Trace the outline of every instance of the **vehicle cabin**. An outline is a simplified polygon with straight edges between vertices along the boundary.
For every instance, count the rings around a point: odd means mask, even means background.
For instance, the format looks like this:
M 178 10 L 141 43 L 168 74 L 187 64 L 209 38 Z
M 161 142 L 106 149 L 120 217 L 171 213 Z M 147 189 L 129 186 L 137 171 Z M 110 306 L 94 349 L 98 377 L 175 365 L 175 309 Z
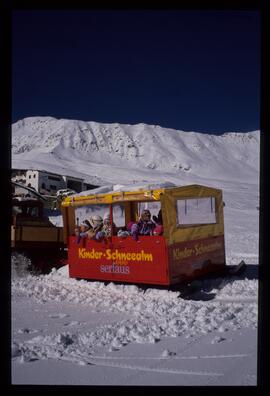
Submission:
M 114 192 L 103 194 L 67 197 L 62 203 L 62 209 L 64 229 L 64 240 L 68 247 L 68 253 L 69 273 L 70 277 L 89 279 L 163 285 L 169 285 L 196 278 L 202 275 L 224 269 L 225 260 L 223 202 L 221 190 L 200 185 L 191 185 L 182 187 L 162 188 L 152 190 L 142 189 L 135 191 Z M 88 218 L 93 214 L 98 214 L 102 216 L 108 211 L 111 215 L 111 220 L 116 226 L 116 231 L 125 230 L 130 221 L 137 222 L 144 208 L 149 209 L 152 216 L 157 214 L 161 209 L 164 231 L 162 235 L 140 236 L 135 240 L 130 236 L 123 236 L 119 233 L 101 241 L 85 238 L 78 241 L 74 233 L 76 223 Z
M 48 217 L 44 215 L 44 204 L 39 198 L 15 197 L 12 200 L 11 243 L 11 247 L 20 250 L 20 249 L 27 250 L 27 249 L 36 250 L 39 255 L 43 254 L 40 249 L 45 249 L 46 253 L 50 251 L 55 252 L 64 247 L 63 238 L 63 227 L 57 227 L 52 223 L 50 221 Z

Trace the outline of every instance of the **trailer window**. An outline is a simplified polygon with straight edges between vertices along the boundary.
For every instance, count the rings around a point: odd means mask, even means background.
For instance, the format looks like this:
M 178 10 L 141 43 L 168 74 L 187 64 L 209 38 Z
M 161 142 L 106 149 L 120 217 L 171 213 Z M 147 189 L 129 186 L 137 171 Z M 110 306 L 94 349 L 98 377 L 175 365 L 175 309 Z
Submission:
M 160 201 L 157 201 L 153 202 L 139 202 L 138 207 L 139 217 L 144 209 L 148 209 L 151 213 L 152 217 L 158 215 L 160 208 L 161 210 L 161 205 Z
M 15 215 L 22 213 L 22 208 L 19 206 L 13 206 L 12 209 L 12 214 Z
M 189 225 L 202 224 L 216 224 L 215 197 L 207 197 L 205 198 L 185 199 L 177 200 L 177 226 Z
M 106 213 L 110 213 L 110 206 L 105 204 L 101 204 L 97 205 L 88 205 L 82 206 L 75 208 L 75 218 L 76 224 L 78 224 L 82 221 L 86 219 L 89 220 L 92 215 L 98 215 L 102 217 L 103 218 Z M 113 204 L 113 221 L 116 225 L 117 227 L 121 227 L 125 226 L 125 218 L 124 205 L 119 204 L 115 204 L 114 206 Z
M 12 213 L 16 215 L 17 214 L 21 214 L 36 217 L 38 217 L 38 207 L 34 207 L 20 206 L 13 206 L 12 209 Z
M 32 217 L 38 217 L 39 213 L 38 207 L 28 207 L 27 210 L 27 214 Z
M 125 225 L 125 209 L 123 204 L 114 204 L 113 207 L 113 220 L 117 227 L 124 227 Z

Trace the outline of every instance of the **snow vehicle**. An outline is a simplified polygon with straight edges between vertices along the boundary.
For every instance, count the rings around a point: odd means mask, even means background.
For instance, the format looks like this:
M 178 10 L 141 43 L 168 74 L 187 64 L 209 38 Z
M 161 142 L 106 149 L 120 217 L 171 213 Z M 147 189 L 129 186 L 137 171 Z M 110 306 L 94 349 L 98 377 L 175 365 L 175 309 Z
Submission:
M 29 187 L 17 182 L 11 180 L 11 184 L 18 187 L 23 190 L 25 190 L 25 193 L 18 196 L 31 197 L 38 198 L 44 205 L 44 209 L 57 209 L 57 196 L 47 194 L 43 194 L 37 191 L 32 187 Z M 14 190 L 13 195 L 13 196 L 17 196 Z
M 61 189 L 57 191 L 56 196 L 59 197 L 65 197 L 71 195 L 76 194 L 76 191 L 75 191 L 71 189 Z
M 51 208 L 55 210 L 60 210 L 61 206 L 61 203 L 64 198 L 71 195 L 76 194 L 76 191 L 71 189 L 61 189 L 56 192 L 56 197 L 54 197 L 54 199 L 52 203 Z
M 31 261 L 32 268 L 37 268 L 43 272 L 47 272 L 54 267 L 58 267 L 63 265 L 62 260 L 65 256 L 65 253 L 63 237 L 63 227 L 56 227 L 44 213 L 44 202 L 38 197 L 25 197 L 14 196 L 12 200 L 11 242 L 12 252 L 17 252 L 25 254 Z
M 134 191 L 122 191 L 91 195 L 66 197 L 62 203 L 62 210 L 64 229 L 64 240 L 68 248 L 69 277 L 98 280 L 161 285 L 172 285 L 197 278 L 212 273 L 225 272 L 226 265 L 224 233 L 224 222 L 222 190 L 200 185 L 190 185 L 181 187 L 159 188 L 153 190 L 141 189 Z M 116 225 L 117 234 L 99 241 L 92 239 L 82 238 L 79 242 L 74 233 L 75 225 L 92 214 L 104 215 L 107 211 L 111 215 L 110 221 Z M 130 222 L 136 222 L 144 208 L 150 209 L 152 215 L 162 212 L 164 235 L 139 236 L 138 240 L 134 240 L 127 232 L 127 228 Z

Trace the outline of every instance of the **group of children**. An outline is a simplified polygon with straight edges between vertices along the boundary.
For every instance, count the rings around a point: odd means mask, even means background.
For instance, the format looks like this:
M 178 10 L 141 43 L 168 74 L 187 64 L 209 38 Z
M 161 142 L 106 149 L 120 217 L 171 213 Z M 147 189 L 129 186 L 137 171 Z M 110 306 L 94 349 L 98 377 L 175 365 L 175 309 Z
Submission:
M 116 232 L 116 228 L 115 223 L 111 224 L 110 217 L 109 213 L 105 214 L 103 218 L 99 215 L 95 215 L 91 216 L 89 220 L 84 220 L 80 225 L 75 228 L 75 234 L 77 237 L 77 243 L 80 243 L 81 238 L 86 238 L 93 239 L 99 241 L 116 234 L 120 237 L 123 237 L 131 235 L 134 240 L 138 240 L 139 235 L 143 236 L 152 235 L 163 235 L 162 214 L 160 209 L 158 216 L 153 216 L 153 220 L 151 220 L 151 215 L 150 210 L 146 209 L 142 211 L 140 218 L 138 222 L 129 222 L 126 229 L 122 229 Z
M 92 215 L 89 220 L 84 220 L 80 225 L 75 228 L 75 234 L 77 237 L 77 242 L 80 242 L 81 238 L 85 238 L 94 239 L 98 241 L 102 240 L 106 237 L 109 237 L 115 233 L 115 224 L 111 225 L 109 212 L 102 217 L 98 215 Z

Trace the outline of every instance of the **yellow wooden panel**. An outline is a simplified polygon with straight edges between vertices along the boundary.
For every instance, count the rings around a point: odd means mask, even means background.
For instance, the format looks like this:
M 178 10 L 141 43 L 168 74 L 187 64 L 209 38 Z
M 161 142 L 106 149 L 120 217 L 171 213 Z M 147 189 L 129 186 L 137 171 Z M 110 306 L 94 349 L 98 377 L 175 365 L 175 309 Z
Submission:
M 221 190 L 206 187 L 197 185 L 185 186 L 167 191 L 161 199 L 162 203 L 163 211 L 164 236 L 168 240 L 169 244 L 197 239 L 205 238 L 212 236 L 224 235 L 224 228 L 223 207 L 222 194 Z M 176 199 L 183 199 L 209 197 L 209 196 L 216 197 L 216 212 L 217 224 L 192 225 L 192 226 L 177 227 L 177 220 Z
M 63 230 L 59 227 L 41 227 L 37 229 L 36 227 L 32 227 L 22 226 L 21 235 L 21 239 L 22 241 L 45 242 L 57 242 L 59 237 L 59 241 L 63 241 Z M 58 238 L 58 234 L 59 232 L 59 236 Z
M 15 226 L 11 226 L 11 241 L 14 241 L 15 239 Z

